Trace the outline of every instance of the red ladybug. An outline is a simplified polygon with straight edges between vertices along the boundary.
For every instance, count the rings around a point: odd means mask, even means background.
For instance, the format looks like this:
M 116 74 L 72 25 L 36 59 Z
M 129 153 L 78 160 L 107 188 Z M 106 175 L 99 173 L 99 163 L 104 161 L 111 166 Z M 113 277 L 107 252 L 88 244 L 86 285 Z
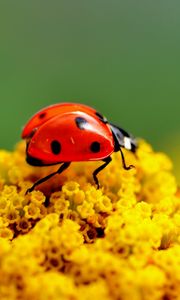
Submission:
M 26 155 L 26 159 L 29 164 L 35 166 L 46 166 L 50 165 L 61 164 L 58 170 L 37 181 L 27 192 L 33 191 L 36 186 L 52 177 L 56 174 L 59 174 L 69 167 L 70 163 L 74 161 L 91 161 L 102 160 L 104 163 L 93 172 L 93 177 L 98 189 L 99 185 L 97 174 L 107 166 L 111 161 L 111 154 L 114 152 L 120 151 L 124 169 L 129 170 L 133 165 L 127 166 L 126 165 L 121 146 L 133 152 L 135 152 L 137 146 L 135 140 L 126 132 L 122 129 L 108 122 L 106 118 L 103 115 L 92 108 L 82 104 L 68 103 L 62 103 L 47 107 L 35 114 L 28 122 L 24 128 L 22 134 L 22 138 L 27 140 Z

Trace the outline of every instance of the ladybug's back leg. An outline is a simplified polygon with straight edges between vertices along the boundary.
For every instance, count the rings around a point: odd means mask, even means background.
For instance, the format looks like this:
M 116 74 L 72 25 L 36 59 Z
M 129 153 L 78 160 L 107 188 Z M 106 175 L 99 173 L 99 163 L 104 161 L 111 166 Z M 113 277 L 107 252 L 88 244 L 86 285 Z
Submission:
M 68 168 L 70 164 L 70 162 L 66 162 L 62 164 L 57 171 L 50 174 L 45 177 L 42 178 L 34 183 L 33 186 L 26 191 L 26 194 L 33 191 L 37 185 L 38 185 L 46 181 L 52 177 L 57 174 L 61 174 L 64 170 Z

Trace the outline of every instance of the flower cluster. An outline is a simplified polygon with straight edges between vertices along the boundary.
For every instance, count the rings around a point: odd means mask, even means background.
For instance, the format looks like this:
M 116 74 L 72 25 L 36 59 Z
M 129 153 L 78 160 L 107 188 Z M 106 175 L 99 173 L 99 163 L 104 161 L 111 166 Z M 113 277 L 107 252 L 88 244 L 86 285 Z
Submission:
M 92 172 L 102 162 L 91 162 L 75 163 L 61 175 L 57 175 L 48 181 L 38 186 L 36 190 L 26 195 L 26 190 L 37 180 L 54 171 L 58 167 L 31 167 L 25 161 L 25 146 L 24 142 L 19 143 L 13 152 L 0 151 L 0 300 L 28 299 L 39 300 L 87 300 L 91 299 L 116 300 L 170 300 L 180 299 L 180 191 L 173 175 L 171 162 L 165 154 L 154 152 L 150 145 L 145 142 L 141 141 L 135 155 L 124 150 L 127 164 L 132 164 L 136 167 L 128 171 L 124 170 L 121 164 L 120 154 L 115 153 L 111 164 L 98 175 L 102 187 L 98 191 L 92 180 Z

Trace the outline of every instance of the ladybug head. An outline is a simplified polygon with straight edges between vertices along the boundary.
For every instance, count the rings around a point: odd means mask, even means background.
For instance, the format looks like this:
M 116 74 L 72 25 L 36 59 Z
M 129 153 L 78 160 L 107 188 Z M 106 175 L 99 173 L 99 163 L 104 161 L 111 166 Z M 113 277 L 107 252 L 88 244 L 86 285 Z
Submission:
M 137 142 L 135 138 L 134 138 L 128 133 L 124 130 L 117 126 L 110 123 L 110 127 L 113 134 L 115 145 L 115 151 L 119 151 L 120 146 L 121 147 L 123 147 L 128 150 L 129 150 L 134 153 L 136 153 L 135 152 L 137 148 Z

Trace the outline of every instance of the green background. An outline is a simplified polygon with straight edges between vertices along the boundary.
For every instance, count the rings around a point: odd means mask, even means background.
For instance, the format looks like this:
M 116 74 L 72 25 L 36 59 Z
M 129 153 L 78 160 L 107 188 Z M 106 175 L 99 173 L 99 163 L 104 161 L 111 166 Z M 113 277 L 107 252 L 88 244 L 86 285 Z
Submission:
M 104 114 L 112 121 L 137 136 L 143 137 L 153 144 L 154 148 L 172 153 L 171 148 L 178 148 L 180 133 L 179 113 L 180 109 L 180 0 L 166 0 L 153 1 L 141 0 L 75 0 L 9 1 L 0 1 L 0 135 L 0 147 L 10 149 L 20 139 L 21 129 L 31 115 L 44 106 L 62 101 L 79 102 L 85 103 L 95 107 Z

